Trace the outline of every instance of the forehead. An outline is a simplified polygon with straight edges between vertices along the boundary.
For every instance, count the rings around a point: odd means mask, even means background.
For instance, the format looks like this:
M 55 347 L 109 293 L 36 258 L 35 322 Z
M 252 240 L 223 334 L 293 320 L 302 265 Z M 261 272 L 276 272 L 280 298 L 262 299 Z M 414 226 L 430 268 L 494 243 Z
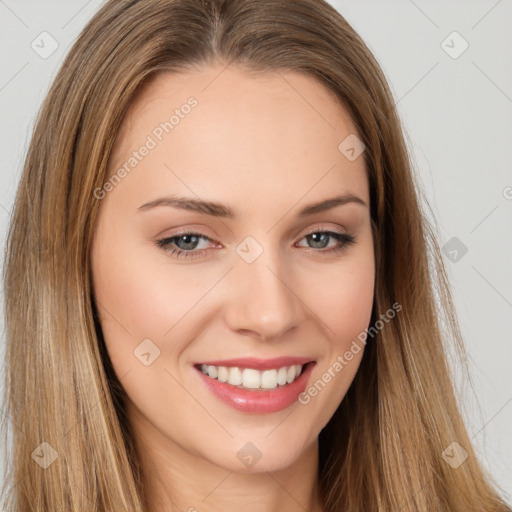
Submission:
M 127 162 L 133 152 L 144 145 L 153 146 L 129 176 L 130 183 L 152 192 L 151 183 L 173 188 L 182 187 L 180 191 L 211 196 L 213 189 L 226 194 L 229 189 L 238 191 L 239 197 L 261 197 L 279 190 L 285 195 L 287 189 L 296 200 L 314 188 L 329 191 L 334 187 L 341 192 L 353 192 L 369 203 L 365 165 L 363 156 L 351 162 L 339 149 L 340 142 L 358 133 L 348 112 L 331 91 L 310 76 L 290 71 L 253 73 L 234 67 L 216 66 L 193 71 L 176 73 L 161 73 L 152 77 L 139 91 L 133 100 L 122 123 L 110 163 L 110 175 Z

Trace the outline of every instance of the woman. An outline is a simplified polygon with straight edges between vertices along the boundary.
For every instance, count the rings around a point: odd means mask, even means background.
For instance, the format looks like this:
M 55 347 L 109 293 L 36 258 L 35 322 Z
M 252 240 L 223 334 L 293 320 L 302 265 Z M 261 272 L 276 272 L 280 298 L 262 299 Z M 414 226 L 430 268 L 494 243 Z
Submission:
M 6 405 L 14 430 L 6 501 L 7 511 L 133 511 L 194 510 L 429 511 L 508 511 L 476 457 L 457 406 L 443 349 L 444 340 L 452 340 L 464 354 L 439 249 L 421 210 L 397 113 L 384 75 L 363 41 L 332 7 L 320 1 L 133 0 L 108 2 L 89 23 L 70 52 L 45 101 L 35 129 L 19 187 L 8 242 L 5 270 L 7 341 Z

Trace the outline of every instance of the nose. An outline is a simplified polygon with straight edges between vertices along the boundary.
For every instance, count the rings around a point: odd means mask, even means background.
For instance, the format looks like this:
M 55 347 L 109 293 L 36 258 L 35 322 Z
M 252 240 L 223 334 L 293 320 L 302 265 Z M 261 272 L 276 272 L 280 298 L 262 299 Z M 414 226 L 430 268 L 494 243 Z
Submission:
M 226 285 L 230 288 L 227 292 L 228 299 L 226 315 L 226 321 L 230 329 L 239 333 L 267 340 L 279 339 L 302 323 L 304 316 L 303 302 L 295 289 L 297 285 L 293 278 L 293 273 L 289 265 L 284 265 L 278 256 L 272 255 L 267 249 L 256 260 L 251 263 L 238 259 L 233 270 L 228 277 Z

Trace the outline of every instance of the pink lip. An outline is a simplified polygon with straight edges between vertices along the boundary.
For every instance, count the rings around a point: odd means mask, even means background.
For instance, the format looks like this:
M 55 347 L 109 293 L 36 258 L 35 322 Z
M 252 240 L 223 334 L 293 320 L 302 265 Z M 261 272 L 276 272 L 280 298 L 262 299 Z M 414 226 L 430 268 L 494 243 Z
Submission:
M 311 372 L 316 363 L 309 359 L 287 358 L 287 360 L 294 361 L 304 360 L 304 362 L 291 362 L 290 364 L 303 364 L 308 363 L 301 374 L 295 381 L 280 388 L 265 391 L 240 389 L 227 383 L 221 382 L 202 373 L 201 369 L 196 367 L 201 378 L 211 392 L 223 402 L 237 410 L 249 413 L 258 413 L 260 414 L 276 412 L 287 408 L 295 402 L 300 394 L 305 390 Z M 282 363 L 280 359 L 271 360 L 273 365 L 279 360 L 278 366 L 267 366 L 269 361 L 258 360 L 267 367 L 262 369 L 277 368 L 288 365 Z M 257 360 L 244 359 L 239 361 L 244 361 L 239 366 L 247 368 L 261 369 L 251 365 Z M 201 364 L 211 364 L 215 366 L 228 366 L 228 361 L 223 361 L 214 363 L 212 362 Z
M 278 369 L 282 367 L 298 364 L 302 365 L 312 361 L 312 358 L 304 357 L 294 357 L 285 356 L 273 359 L 249 358 L 240 358 L 225 360 L 206 361 L 198 363 L 195 365 L 201 367 L 202 364 L 215 366 L 234 367 L 249 368 L 261 371 L 271 369 Z

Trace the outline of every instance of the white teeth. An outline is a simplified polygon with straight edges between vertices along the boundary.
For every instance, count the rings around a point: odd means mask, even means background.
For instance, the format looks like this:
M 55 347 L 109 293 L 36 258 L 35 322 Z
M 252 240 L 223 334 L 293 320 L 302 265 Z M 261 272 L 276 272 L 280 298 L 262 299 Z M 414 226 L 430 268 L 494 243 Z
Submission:
M 277 377 L 278 373 L 277 370 L 266 370 L 261 373 L 261 385 L 260 383 L 261 388 L 266 389 L 273 389 L 277 387 L 278 380 Z
M 285 367 L 283 367 L 279 369 L 277 373 L 277 384 L 280 385 L 285 385 L 287 382 L 287 368 Z
M 298 378 L 302 371 L 303 366 L 298 364 L 287 367 L 283 367 L 275 369 L 260 371 L 254 369 L 248 368 L 228 367 L 207 365 L 203 364 L 201 367 L 202 372 L 212 378 L 218 379 L 221 382 L 226 382 L 231 385 L 248 389 L 275 389 L 279 386 L 283 386 L 291 383 Z
M 225 367 L 218 367 L 218 375 L 217 377 L 220 382 L 227 382 L 229 378 L 229 372 L 227 368 Z
M 253 369 L 247 369 L 247 368 L 243 370 L 243 386 L 250 389 L 258 389 L 260 386 L 261 377 L 261 373 L 257 370 Z
M 242 384 L 242 373 L 239 368 L 235 367 L 228 369 L 227 370 L 229 374 L 228 380 L 227 382 L 232 385 L 236 386 Z

